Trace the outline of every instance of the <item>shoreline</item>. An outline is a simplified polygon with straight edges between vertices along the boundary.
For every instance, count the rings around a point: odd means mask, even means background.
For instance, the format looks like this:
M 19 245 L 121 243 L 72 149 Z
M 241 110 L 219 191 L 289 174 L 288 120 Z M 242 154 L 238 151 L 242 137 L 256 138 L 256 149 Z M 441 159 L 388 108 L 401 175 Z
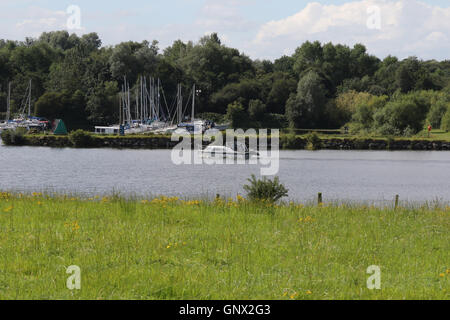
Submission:
M 440 140 L 414 139 L 398 138 L 360 138 L 356 137 L 346 138 L 328 138 L 320 137 L 311 148 L 306 137 L 298 136 L 280 135 L 280 150 L 303 150 L 307 149 L 318 150 L 381 150 L 443 151 L 450 151 L 450 141 Z M 171 141 L 171 136 L 131 136 L 127 137 L 111 136 L 93 136 L 90 144 L 85 148 L 102 148 L 125 149 L 173 149 L 179 142 Z M 32 136 L 26 135 L 21 146 L 49 147 L 56 148 L 75 148 L 68 136 L 58 136 L 48 135 Z M 210 143 L 204 142 L 205 147 Z

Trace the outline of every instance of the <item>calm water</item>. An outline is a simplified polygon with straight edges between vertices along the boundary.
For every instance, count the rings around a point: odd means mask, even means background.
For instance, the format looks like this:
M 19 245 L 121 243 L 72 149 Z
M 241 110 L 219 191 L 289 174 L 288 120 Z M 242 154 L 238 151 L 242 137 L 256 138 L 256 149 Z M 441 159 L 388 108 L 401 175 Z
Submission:
M 123 194 L 144 195 L 165 195 L 186 197 L 213 196 L 217 193 L 228 196 L 234 196 L 238 193 L 243 193 L 242 186 L 252 173 L 259 175 L 260 167 L 255 165 L 227 165 L 215 166 L 203 165 L 199 166 L 187 165 L 175 166 L 171 161 L 169 150 L 122 150 L 98 149 L 82 150 L 0 146 L 0 190 L 25 191 L 53 191 L 86 195 L 105 194 L 117 191 Z M 281 151 L 279 178 L 288 187 L 291 199 L 302 201 L 315 199 L 317 192 L 323 192 L 326 200 L 380 201 L 393 199 L 395 194 L 400 194 L 403 200 L 418 201 L 430 201 L 438 199 L 444 202 L 450 201 L 450 152 L 391 152 L 369 151 Z

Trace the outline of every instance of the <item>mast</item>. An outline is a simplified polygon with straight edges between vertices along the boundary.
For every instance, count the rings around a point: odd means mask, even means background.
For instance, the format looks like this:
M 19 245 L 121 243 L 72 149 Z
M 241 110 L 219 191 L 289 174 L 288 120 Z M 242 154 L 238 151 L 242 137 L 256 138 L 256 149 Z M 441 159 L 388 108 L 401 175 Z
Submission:
M 136 104 L 136 110 L 135 112 L 136 120 L 140 119 L 139 118 L 139 92 L 137 86 L 135 90 Z
M 132 117 L 131 114 L 131 104 L 130 87 L 128 82 L 127 85 L 127 109 L 128 113 L 127 118 L 128 116 L 128 122 L 131 127 L 132 122 L 131 121 Z
M 119 126 L 122 125 L 122 93 L 120 93 L 118 97 L 119 99 Z
M 31 115 L 31 101 L 32 85 L 32 81 L 30 78 L 29 83 L 29 87 L 28 104 L 28 117 L 32 116 Z
M 11 82 L 8 82 L 8 89 L 7 104 L 7 108 L 6 121 L 9 121 L 10 119 L 10 112 L 11 107 L 10 103 L 11 93 Z
M 179 87 L 179 104 L 178 115 L 179 119 L 178 123 L 182 123 L 183 119 L 183 109 L 182 92 L 182 87 L 180 82 Z
M 160 80 L 158 77 L 157 88 L 157 93 L 156 97 L 157 101 L 157 117 L 159 122 L 160 118 Z
M 194 83 L 193 87 L 193 91 L 192 106 L 192 112 L 191 119 L 192 123 L 194 123 L 195 111 L 195 102 L 196 90 L 196 86 Z
M 142 75 L 140 78 L 140 94 L 141 92 L 140 96 L 141 102 L 140 117 L 141 115 L 140 119 L 142 125 L 144 123 L 143 108 L 143 93 L 144 95 L 143 88 L 143 84 Z

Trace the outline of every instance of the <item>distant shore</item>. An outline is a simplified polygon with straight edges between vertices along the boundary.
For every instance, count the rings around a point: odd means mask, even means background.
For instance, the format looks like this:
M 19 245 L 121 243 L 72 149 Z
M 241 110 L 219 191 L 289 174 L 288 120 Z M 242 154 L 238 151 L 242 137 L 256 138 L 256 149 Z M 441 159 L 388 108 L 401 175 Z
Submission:
M 280 137 L 280 149 L 287 150 L 321 149 L 338 150 L 406 150 L 429 151 L 450 151 L 450 141 L 442 140 L 403 138 L 374 138 L 352 137 L 340 137 L 321 136 L 311 145 L 307 136 L 282 134 Z M 93 148 L 139 149 L 171 149 L 176 146 L 178 142 L 171 141 L 171 137 L 163 135 L 137 136 L 97 136 L 93 135 L 88 147 Z M 22 145 L 27 146 L 63 148 L 69 148 L 74 147 L 68 136 L 40 135 L 25 135 Z

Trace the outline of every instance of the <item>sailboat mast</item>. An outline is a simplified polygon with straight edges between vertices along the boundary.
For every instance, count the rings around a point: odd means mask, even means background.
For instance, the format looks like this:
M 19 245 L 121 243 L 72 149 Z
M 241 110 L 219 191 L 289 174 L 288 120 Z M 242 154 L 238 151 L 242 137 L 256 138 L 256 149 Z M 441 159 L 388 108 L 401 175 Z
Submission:
M 122 97 L 121 99 L 122 93 L 120 93 L 118 97 L 119 101 L 119 125 L 122 125 Z
M 30 78 L 29 83 L 29 87 L 28 104 L 28 117 L 32 116 L 31 115 L 31 101 L 32 85 L 32 81 Z
M 143 84 L 142 75 L 140 78 L 140 88 L 141 96 L 140 94 L 141 102 L 141 108 L 140 115 L 141 113 L 141 117 L 140 120 L 142 125 L 144 121 L 143 110 Z
M 11 82 L 9 82 L 8 85 L 8 89 L 7 104 L 7 108 L 6 121 L 9 121 L 10 119 L 11 103 L 10 105 L 11 95 Z
M 157 92 L 156 96 L 157 100 L 157 117 L 159 122 L 160 118 L 160 79 L 158 78 L 157 88 Z
M 192 110 L 191 121 L 194 122 L 195 112 L 195 102 L 196 90 L 196 86 L 194 83 L 193 87 L 193 91 L 192 106 Z

